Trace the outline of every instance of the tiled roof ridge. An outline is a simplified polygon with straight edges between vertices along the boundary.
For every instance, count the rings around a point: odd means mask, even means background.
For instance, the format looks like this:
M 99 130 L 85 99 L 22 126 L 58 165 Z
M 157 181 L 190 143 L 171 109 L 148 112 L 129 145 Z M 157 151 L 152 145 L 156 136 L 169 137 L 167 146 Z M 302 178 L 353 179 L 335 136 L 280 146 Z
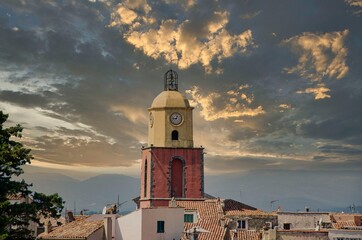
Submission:
M 261 210 L 256 208 L 241 202 L 237 201 L 233 199 L 224 199 L 224 201 L 223 199 L 224 203 L 231 202 L 235 203 L 240 204 L 249 210 Z
M 104 226 L 104 221 L 102 220 L 98 220 L 90 221 L 86 219 L 88 218 L 84 218 L 82 219 L 73 221 L 56 228 L 52 231 L 48 233 L 43 233 L 39 235 L 40 238 L 53 239 L 71 239 L 88 237 L 89 236 Z M 75 228 L 80 228 L 85 232 L 75 232 Z M 75 235 L 75 233 L 78 233 L 79 235 Z M 84 224 L 84 226 L 81 225 Z

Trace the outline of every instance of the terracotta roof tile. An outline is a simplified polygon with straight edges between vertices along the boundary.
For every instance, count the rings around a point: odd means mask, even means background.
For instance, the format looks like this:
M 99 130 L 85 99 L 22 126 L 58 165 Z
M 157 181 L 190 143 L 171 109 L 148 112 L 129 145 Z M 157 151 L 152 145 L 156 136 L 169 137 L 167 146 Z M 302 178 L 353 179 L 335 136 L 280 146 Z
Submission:
M 234 238 L 236 233 L 236 239 L 239 240 L 260 240 L 262 239 L 262 235 L 259 231 L 253 230 L 239 230 L 235 231 L 230 231 L 230 236 L 234 236 Z
M 331 215 L 332 227 L 338 229 L 342 229 L 348 227 L 357 227 L 356 221 L 355 220 L 355 216 L 360 216 L 357 214 L 348 214 L 342 213 L 344 214 L 333 214 Z
M 221 207 L 221 203 L 216 200 L 212 199 L 208 200 L 196 201 L 177 201 L 177 205 L 181 207 L 183 207 L 188 210 L 197 210 L 200 218 L 210 218 L 221 217 L 223 216 L 223 212 Z
M 187 201 L 178 200 L 177 205 L 186 209 L 184 210 L 196 210 L 198 214 L 198 219 L 196 223 L 185 223 L 184 226 L 185 231 L 198 226 L 210 232 L 208 233 L 200 233 L 198 240 L 220 240 L 224 239 L 227 235 L 231 234 L 227 227 L 222 227 L 219 220 L 226 216 L 225 221 L 225 226 L 229 224 L 230 218 L 227 216 L 259 216 L 276 215 L 274 214 L 268 213 L 258 209 L 239 202 L 231 199 L 222 200 L 218 199 L 205 199 L 198 201 Z M 261 240 L 261 235 L 259 232 L 250 230 L 237 230 L 236 233 L 239 240 L 249 239 L 252 240 Z
M 225 199 L 224 202 L 224 211 L 226 216 L 236 216 L 234 215 L 243 216 L 252 216 L 259 215 L 257 216 L 264 215 L 274 215 L 271 213 L 269 213 L 250 206 L 231 199 Z
M 92 221 L 88 221 L 87 218 L 82 218 L 84 219 L 74 221 L 61 226 L 56 228 L 48 234 L 44 233 L 40 234 L 39 237 L 41 239 L 73 239 L 80 238 L 80 239 L 89 237 L 90 235 L 99 229 L 103 227 L 103 220 Z
M 198 237 L 198 240 L 223 240 L 225 237 L 226 232 L 227 228 L 221 226 L 220 224 L 220 220 L 217 218 L 211 218 L 207 219 L 201 219 L 196 223 L 185 223 L 184 226 L 184 230 L 186 231 L 194 227 L 198 226 L 208 231 L 210 231 L 206 233 L 200 233 Z
M 332 224 L 333 228 L 340 229 L 342 229 L 348 227 L 357 227 L 356 223 L 354 222 L 356 221 L 350 220 L 348 221 L 342 221 L 332 222 Z
M 9 194 L 8 196 L 7 194 L 7 199 L 10 200 L 21 200 L 26 198 L 20 194 Z
M 183 207 L 187 210 L 197 210 L 198 214 L 198 218 L 196 223 L 184 223 L 184 229 L 185 231 L 198 226 L 210 232 L 207 233 L 200 233 L 198 240 L 223 240 L 225 236 L 227 228 L 221 226 L 220 220 L 223 216 L 223 210 L 222 212 L 221 202 L 215 199 L 206 199 L 208 200 L 196 201 L 177 201 L 177 206 Z M 226 219 L 226 224 L 228 221 Z

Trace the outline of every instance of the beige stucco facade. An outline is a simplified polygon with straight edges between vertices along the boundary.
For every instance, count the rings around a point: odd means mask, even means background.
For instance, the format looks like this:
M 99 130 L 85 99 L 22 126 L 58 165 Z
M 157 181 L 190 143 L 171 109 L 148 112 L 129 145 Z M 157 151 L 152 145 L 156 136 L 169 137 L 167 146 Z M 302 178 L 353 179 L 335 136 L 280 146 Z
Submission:
M 291 230 L 296 229 L 305 229 L 314 230 L 317 226 L 318 222 L 320 221 L 323 223 L 329 223 L 331 222 L 329 213 L 313 212 L 279 212 L 277 213 L 278 219 L 278 228 L 281 230 L 285 229 L 284 223 L 285 224 L 290 224 L 290 228 Z
M 151 106 L 148 110 L 148 146 L 161 147 L 176 147 L 189 148 L 193 147 L 193 132 L 192 113 L 193 107 L 190 107 L 188 100 L 178 91 L 163 91 L 155 98 Z M 181 124 L 173 124 L 171 121 L 171 114 L 177 113 L 182 116 Z M 178 139 L 173 141 L 172 137 L 172 131 L 178 131 Z

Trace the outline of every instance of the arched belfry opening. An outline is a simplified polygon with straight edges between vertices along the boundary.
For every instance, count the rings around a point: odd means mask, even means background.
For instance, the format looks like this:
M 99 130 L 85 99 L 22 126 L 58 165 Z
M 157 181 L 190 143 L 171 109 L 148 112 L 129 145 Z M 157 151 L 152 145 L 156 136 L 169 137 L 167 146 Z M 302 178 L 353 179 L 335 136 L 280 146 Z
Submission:
M 173 159 L 171 163 L 171 197 L 179 198 L 183 197 L 184 181 L 184 172 L 183 161 L 179 159 Z
M 171 139 L 174 140 L 179 140 L 179 134 L 177 130 L 173 130 L 175 131 L 172 131 L 171 135 Z

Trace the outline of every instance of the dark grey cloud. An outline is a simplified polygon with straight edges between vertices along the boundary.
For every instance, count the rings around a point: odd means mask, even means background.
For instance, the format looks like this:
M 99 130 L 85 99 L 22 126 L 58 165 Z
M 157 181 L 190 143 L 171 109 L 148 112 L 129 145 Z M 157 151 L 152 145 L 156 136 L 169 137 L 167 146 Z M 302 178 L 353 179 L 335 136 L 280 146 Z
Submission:
M 351 155 L 362 155 L 362 148 L 353 148 L 345 146 L 333 145 L 326 145 L 318 147 L 321 151 L 323 153 L 333 153 Z
M 289 157 L 290 161 L 282 160 L 282 167 L 291 169 L 296 166 L 303 168 L 333 169 L 340 166 L 328 163 L 332 158 L 358 167 L 355 157 L 360 154 L 362 134 L 360 103 L 362 99 L 360 77 L 361 32 L 356 15 L 351 14 L 350 7 L 342 1 L 308 1 L 301 3 L 286 1 L 229 1 L 198 1 L 195 6 L 186 9 L 183 3 L 168 4 L 160 1 L 148 1 L 152 9 L 151 16 L 156 19 L 155 27 L 166 19 L 173 19 L 180 24 L 188 20 L 182 29 L 189 36 L 204 36 L 206 24 L 214 19 L 216 11 L 228 11 L 228 22 L 224 27 L 232 34 L 238 34 L 250 28 L 255 45 L 247 54 L 236 54 L 229 58 L 211 61 L 212 67 L 219 66 L 224 70 L 223 75 L 207 74 L 199 63 L 178 71 L 181 91 L 189 89 L 194 85 L 198 86 L 204 94 L 215 92 L 222 94 L 243 84 L 250 85 L 245 93 L 253 98 L 252 107 L 262 106 L 265 113 L 257 116 L 206 121 L 200 116 L 200 108 L 194 111 L 195 135 L 205 135 L 196 139 L 199 145 L 208 145 L 208 151 L 220 156 L 220 166 L 212 155 L 208 155 L 210 169 L 227 169 L 233 165 L 244 165 L 248 169 L 266 169 L 277 168 L 277 158 L 244 158 L 231 160 L 223 157 L 230 149 L 243 153 Z M 78 161 L 83 164 L 96 165 L 98 156 L 91 149 L 107 153 L 103 163 L 107 165 L 126 165 L 128 160 L 134 163 L 139 156 L 139 147 L 147 138 L 146 112 L 154 97 L 162 90 L 163 74 L 170 66 L 162 58 L 152 59 L 124 40 L 125 27 L 107 27 L 118 2 L 60 1 L 9 1 L 0 2 L 0 61 L 1 81 L 0 102 L 28 109 L 42 108 L 42 115 L 73 125 L 79 123 L 88 126 L 77 129 L 61 126 L 34 126 L 36 130 L 44 135 L 35 139 L 37 146 L 48 150 L 36 152 L 42 159 L 67 164 Z M 296 74 L 287 74 L 283 69 L 298 64 L 298 57 L 292 54 L 290 48 L 281 44 L 284 40 L 305 32 L 318 33 L 340 31 L 350 29 L 345 44 L 348 49 L 347 64 L 350 69 L 345 78 L 339 80 L 327 79 L 326 84 L 331 90 L 331 98 L 318 101 L 308 94 L 296 94 L 297 91 L 311 87 L 311 83 Z M 208 140 L 205 136 L 212 129 L 222 141 Z M 216 109 L 221 110 L 225 107 L 225 102 L 214 102 Z M 314 160 L 315 163 L 293 160 L 297 157 Z M 214 145 L 225 145 L 224 152 L 213 149 Z M 73 136 L 84 136 L 95 141 L 89 142 Z M 69 152 L 72 156 L 67 159 L 63 152 Z M 108 143 L 109 139 L 115 140 L 116 145 Z M 286 104 L 289 108 L 281 108 L 280 104 Z M 84 151 L 83 158 L 78 154 Z
M 316 161 L 304 160 L 296 160 L 291 158 L 273 157 L 236 157 L 214 156 L 208 156 L 205 163 L 206 167 L 214 171 L 222 170 L 229 173 L 234 174 L 253 171 L 268 171 L 270 170 L 279 171 L 283 170 L 286 171 L 290 170 L 295 171 L 307 171 L 311 170 L 316 171 L 325 171 L 329 172 L 338 169 L 338 171 L 352 171 L 357 172 L 361 171 L 362 167 L 362 162 L 360 159 L 356 160 L 349 160 L 342 162 L 337 162 L 329 161 L 325 158 L 317 157 L 313 159 Z

